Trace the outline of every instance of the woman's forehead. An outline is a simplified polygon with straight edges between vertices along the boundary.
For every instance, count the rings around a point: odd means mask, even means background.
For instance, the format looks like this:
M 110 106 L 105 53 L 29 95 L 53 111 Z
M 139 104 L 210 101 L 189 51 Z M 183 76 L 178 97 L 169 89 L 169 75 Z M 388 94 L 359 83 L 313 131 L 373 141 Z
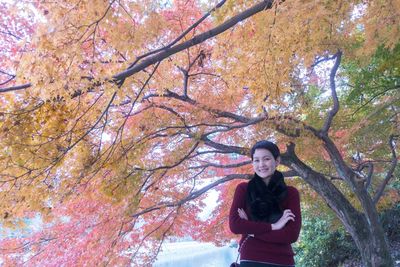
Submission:
M 253 157 L 260 157 L 269 156 L 273 156 L 271 152 L 268 150 L 263 148 L 259 148 L 255 150 Z

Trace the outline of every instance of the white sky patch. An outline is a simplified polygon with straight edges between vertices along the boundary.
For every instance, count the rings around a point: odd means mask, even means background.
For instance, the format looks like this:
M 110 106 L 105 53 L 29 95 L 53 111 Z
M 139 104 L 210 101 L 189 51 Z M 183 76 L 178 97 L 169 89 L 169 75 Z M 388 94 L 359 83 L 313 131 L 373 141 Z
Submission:
M 205 221 L 210 218 L 211 214 L 214 210 L 217 207 L 218 203 L 219 192 L 217 190 L 211 189 L 213 190 L 209 190 L 206 194 L 207 195 L 205 199 L 201 201 L 206 205 L 203 209 L 202 212 L 199 213 L 198 216 L 200 219 L 200 220 Z
M 331 97 L 330 84 L 329 76 L 332 69 L 334 65 L 335 61 L 333 60 L 327 60 L 329 61 L 319 63 L 318 66 L 315 67 L 314 70 L 318 76 L 319 77 L 321 78 L 323 82 L 320 85 L 321 87 L 325 89 L 323 94 L 320 96 L 323 98 L 327 98 Z
M 110 142 L 112 139 L 112 135 L 108 133 L 103 133 L 101 137 L 103 143 L 104 142 Z
M 37 213 L 35 217 L 23 219 L 26 224 L 26 226 L 21 228 L 14 229 L 5 227 L 1 225 L 0 226 L 0 240 L 4 238 L 19 238 L 24 237 L 28 235 L 30 235 L 42 230 L 44 224 L 41 215 Z
M 34 232 L 34 233 L 42 230 L 44 223 L 40 214 L 37 214 L 34 218 L 30 219 L 28 224 L 31 231 Z
M 361 18 L 365 13 L 367 8 L 367 4 L 363 3 L 356 5 L 353 10 L 351 19 L 353 20 L 353 21 Z

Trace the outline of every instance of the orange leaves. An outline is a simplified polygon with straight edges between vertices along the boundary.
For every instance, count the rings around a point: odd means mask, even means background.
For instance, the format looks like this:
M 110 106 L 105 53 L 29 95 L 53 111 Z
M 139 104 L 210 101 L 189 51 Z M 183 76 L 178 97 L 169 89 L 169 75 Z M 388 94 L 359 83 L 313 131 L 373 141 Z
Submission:
M 203 13 L 198 2 L 194 0 L 185 1 L 187 0 L 176 0 L 173 5 L 171 9 L 166 10 L 161 13 L 165 19 L 167 24 L 167 29 L 171 30 L 172 33 L 177 34 L 176 36 L 191 26 L 199 19 L 203 16 Z M 191 32 L 185 39 L 189 38 L 196 34 L 203 32 L 207 30 L 211 27 L 211 22 L 207 21 L 202 23 Z

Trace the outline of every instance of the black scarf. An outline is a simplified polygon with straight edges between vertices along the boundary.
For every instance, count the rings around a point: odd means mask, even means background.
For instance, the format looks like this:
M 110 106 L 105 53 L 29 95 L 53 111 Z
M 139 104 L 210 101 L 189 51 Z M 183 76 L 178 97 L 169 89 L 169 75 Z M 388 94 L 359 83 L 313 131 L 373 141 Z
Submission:
M 265 184 L 261 177 L 254 173 L 254 177 L 249 181 L 247 191 L 247 205 L 249 206 L 251 213 L 249 217 L 251 221 L 259 221 L 271 223 L 274 223 L 279 220 L 283 213 L 283 212 L 280 206 L 281 201 L 285 199 L 287 195 L 287 187 L 284 181 L 282 173 L 276 170 L 269 181 L 268 185 Z

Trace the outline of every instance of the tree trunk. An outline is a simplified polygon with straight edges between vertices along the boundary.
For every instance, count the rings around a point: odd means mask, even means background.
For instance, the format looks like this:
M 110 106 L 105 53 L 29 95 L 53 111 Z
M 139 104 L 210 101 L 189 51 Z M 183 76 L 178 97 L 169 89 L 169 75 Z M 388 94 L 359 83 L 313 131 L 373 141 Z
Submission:
M 355 242 L 358 249 L 362 258 L 363 266 L 368 267 L 387 267 L 394 266 L 394 264 L 390 254 L 390 251 L 384 233 L 380 224 L 373 226 L 367 222 L 374 218 L 369 217 L 364 214 L 359 214 L 359 218 L 357 221 L 347 222 L 342 221 L 346 229 L 350 234 Z
M 367 230 L 365 234 L 361 232 L 357 235 L 352 235 L 353 239 L 356 240 L 356 238 L 361 239 L 356 243 L 361 255 L 362 259 L 365 266 L 380 266 L 384 267 L 388 266 L 395 266 L 391 256 L 387 240 L 383 230 L 382 225 L 379 220 L 379 217 L 371 198 L 370 198 L 365 189 L 364 190 L 363 194 L 365 198 L 362 202 L 365 211 L 367 206 L 368 210 L 363 213 L 363 218 L 362 223 L 353 222 L 353 228 L 357 227 L 358 228 L 362 227 L 362 228 Z
M 360 185 L 355 185 L 354 190 L 361 202 L 364 212 L 361 212 L 354 208 L 342 193 L 335 187 L 333 183 L 322 174 L 315 171 L 300 160 L 296 155 L 294 151 L 294 144 L 288 146 L 287 152 L 282 155 L 282 163 L 293 170 L 309 184 L 327 203 L 334 211 L 354 240 L 362 258 L 363 266 L 368 267 L 390 267 L 395 265 L 391 257 L 388 244 L 374 205 L 372 200 L 365 188 Z

